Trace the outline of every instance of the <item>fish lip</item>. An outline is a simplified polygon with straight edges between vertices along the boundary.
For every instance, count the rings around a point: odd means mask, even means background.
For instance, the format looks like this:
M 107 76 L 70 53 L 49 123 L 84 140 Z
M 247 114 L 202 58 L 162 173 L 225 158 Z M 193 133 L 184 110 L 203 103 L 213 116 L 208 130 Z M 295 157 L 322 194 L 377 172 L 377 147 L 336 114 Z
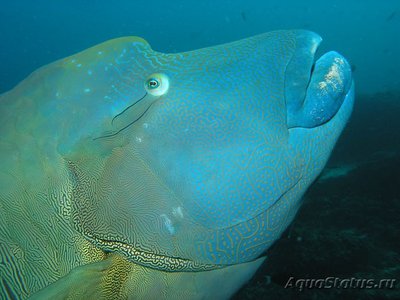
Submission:
M 291 98 L 286 99 L 287 105 L 287 123 L 288 129 L 295 128 L 316 128 L 330 121 L 338 112 L 348 95 L 351 91 L 353 79 L 350 65 L 342 55 L 334 51 L 329 51 L 321 55 L 317 60 L 313 55 L 313 62 L 307 74 L 308 80 L 303 90 L 295 85 L 286 95 Z M 300 79 L 304 79 L 306 75 L 299 75 Z M 307 68 L 303 68 L 304 73 Z M 292 75 L 291 78 L 297 78 Z
M 313 74 L 316 60 L 316 53 L 323 39 L 317 34 L 313 32 L 305 30 L 297 30 L 295 33 L 296 46 L 294 51 L 285 68 L 285 76 L 284 80 L 285 92 L 285 103 L 289 116 L 291 111 L 295 111 L 299 110 L 303 103 Z

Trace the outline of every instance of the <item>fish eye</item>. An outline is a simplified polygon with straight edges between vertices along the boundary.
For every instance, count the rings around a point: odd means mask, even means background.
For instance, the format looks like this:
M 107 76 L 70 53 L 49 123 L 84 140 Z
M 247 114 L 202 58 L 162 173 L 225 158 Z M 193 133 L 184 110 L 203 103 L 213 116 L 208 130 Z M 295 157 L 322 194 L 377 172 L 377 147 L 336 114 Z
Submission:
M 166 94 L 169 88 L 169 81 L 168 77 L 164 74 L 158 73 L 154 73 L 156 74 L 151 74 L 145 82 L 145 88 L 148 93 L 155 96 L 160 96 Z
M 149 79 L 147 83 L 148 89 L 154 89 L 158 87 L 159 87 L 160 84 L 158 80 L 154 78 L 150 78 L 152 79 Z

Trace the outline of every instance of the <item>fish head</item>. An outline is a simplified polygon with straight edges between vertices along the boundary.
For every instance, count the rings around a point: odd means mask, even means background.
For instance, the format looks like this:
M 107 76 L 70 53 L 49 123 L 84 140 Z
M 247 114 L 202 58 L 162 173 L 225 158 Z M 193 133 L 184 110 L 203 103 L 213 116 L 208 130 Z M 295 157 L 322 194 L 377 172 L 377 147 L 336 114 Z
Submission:
M 121 253 L 135 263 L 168 271 L 179 270 L 188 271 L 209 269 L 253 260 L 263 253 L 281 234 L 293 218 L 301 202 L 301 196 L 321 171 L 350 115 L 353 103 L 353 84 L 350 65 L 339 53 L 328 52 L 315 61 L 314 55 L 322 38 L 311 32 L 298 30 L 273 32 L 218 46 L 181 53 L 166 54 L 152 50 L 148 43 L 139 38 L 124 38 L 110 41 L 59 62 L 58 76 L 50 78 L 55 82 L 53 91 L 68 108 L 52 103 L 54 111 L 69 111 L 59 119 L 57 150 L 68 165 L 73 183 L 71 213 L 74 227 L 102 250 Z

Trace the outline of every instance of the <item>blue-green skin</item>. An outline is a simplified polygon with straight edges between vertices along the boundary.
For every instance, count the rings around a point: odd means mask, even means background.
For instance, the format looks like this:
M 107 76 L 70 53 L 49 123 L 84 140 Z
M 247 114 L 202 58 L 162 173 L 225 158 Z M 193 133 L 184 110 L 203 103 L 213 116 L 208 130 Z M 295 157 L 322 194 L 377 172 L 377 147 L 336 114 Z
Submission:
M 316 62 L 311 75 L 315 52 L 321 40 L 315 33 L 300 30 L 272 32 L 232 43 L 185 53 L 165 54 L 153 51 L 145 41 L 139 38 L 123 38 L 110 41 L 42 68 L 10 92 L 0 98 L 2 125 L 2 150 L 7 159 L 2 162 L 2 170 L 13 170 L 21 183 L 10 187 L 0 195 L 3 209 L 6 214 L 9 195 L 21 193 L 22 186 L 30 193 L 38 194 L 40 185 L 46 187 L 49 210 L 42 218 L 44 225 L 51 211 L 60 216 L 60 229 L 48 229 L 48 235 L 59 232 L 51 243 L 56 248 L 69 238 L 81 239 L 100 253 L 93 254 L 71 247 L 69 258 L 61 259 L 66 269 L 59 275 L 45 275 L 57 279 L 77 265 L 101 259 L 102 251 L 115 253 L 142 267 L 163 272 L 200 272 L 250 262 L 256 259 L 277 240 L 295 216 L 305 191 L 320 173 L 351 113 L 354 95 L 351 70 L 344 58 L 335 52 L 326 53 Z M 159 97 L 146 91 L 146 82 L 153 73 L 164 74 L 169 81 L 169 90 Z M 10 243 L 14 235 L 11 229 L 0 234 L 0 239 Z M 10 171 L 3 171 L 0 184 L 10 186 Z M 16 150 L 22 158 L 17 167 L 11 156 Z M 10 222 L 0 221 L 1 227 L 10 228 Z M 20 284 L 8 283 L 17 290 Z M 69 262 L 71 255 L 75 257 L 75 262 Z M 12 275 L 1 273 L 6 279 Z M 140 99 L 138 103 L 124 110 Z

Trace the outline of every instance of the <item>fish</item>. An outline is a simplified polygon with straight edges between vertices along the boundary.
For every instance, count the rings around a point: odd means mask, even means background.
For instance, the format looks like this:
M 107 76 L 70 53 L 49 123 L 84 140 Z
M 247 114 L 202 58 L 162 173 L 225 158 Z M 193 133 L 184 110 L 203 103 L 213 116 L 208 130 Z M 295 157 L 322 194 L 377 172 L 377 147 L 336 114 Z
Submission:
M 266 259 L 265 252 L 282 234 L 295 217 L 305 191 L 321 172 L 351 114 L 354 100 L 354 84 L 350 65 L 343 56 L 334 51 L 327 52 L 316 61 L 314 57 L 322 38 L 315 33 L 303 30 L 280 30 L 208 48 L 173 54 L 157 52 L 141 37 L 123 37 L 108 41 L 40 68 L 10 91 L 0 96 L 0 243 L 1 275 L 0 298 L 14 297 L 18 299 L 69 298 L 201 299 L 208 298 L 228 299 L 249 279 Z
M 395 11 L 391 12 L 386 18 L 385 21 L 388 22 L 389 22 L 396 18 L 397 14 L 397 11 Z
M 240 14 L 241 15 L 241 19 L 245 22 L 247 21 L 247 16 L 246 12 L 242 10 Z

